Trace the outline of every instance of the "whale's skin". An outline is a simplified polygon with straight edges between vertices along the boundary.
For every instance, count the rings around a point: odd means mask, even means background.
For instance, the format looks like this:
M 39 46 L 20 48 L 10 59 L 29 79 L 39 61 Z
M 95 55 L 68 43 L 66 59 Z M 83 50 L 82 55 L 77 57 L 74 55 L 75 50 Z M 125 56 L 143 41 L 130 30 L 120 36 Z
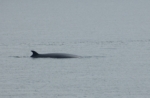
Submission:
M 31 55 L 32 58 L 78 58 L 79 56 L 71 54 L 63 53 L 50 53 L 44 54 L 40 54 L 33 50 L 30 51 L 34 54 Z

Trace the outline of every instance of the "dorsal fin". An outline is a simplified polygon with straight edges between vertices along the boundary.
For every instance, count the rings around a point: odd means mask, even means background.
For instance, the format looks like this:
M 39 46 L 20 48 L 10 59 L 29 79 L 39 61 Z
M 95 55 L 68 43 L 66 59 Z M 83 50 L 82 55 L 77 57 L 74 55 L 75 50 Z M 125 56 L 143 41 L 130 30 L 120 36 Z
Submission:
M 33 53 L 31 57 L 37 56 L 38 54 L 36 51 L 32 50 L 30 51 Z

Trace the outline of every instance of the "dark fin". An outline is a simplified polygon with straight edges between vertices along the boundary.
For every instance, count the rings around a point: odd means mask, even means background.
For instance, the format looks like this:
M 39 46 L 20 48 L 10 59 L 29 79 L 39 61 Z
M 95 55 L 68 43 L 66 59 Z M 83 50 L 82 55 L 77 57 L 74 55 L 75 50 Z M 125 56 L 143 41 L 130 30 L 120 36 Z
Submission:
M 36 51 L 32 50 L 30 51 L 33 53 L 31 57 L 34 57 L 38 55 L 38 53 Z

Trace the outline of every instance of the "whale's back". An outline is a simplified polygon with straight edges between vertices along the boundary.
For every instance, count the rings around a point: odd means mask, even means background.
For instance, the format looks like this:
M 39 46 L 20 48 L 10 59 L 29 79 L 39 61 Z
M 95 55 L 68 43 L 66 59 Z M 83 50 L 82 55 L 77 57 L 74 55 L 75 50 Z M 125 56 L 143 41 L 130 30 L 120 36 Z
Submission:
M 63 53 L 53 53 L 43 54 L 39 54 L 35 51 L 32 50 L 31 52 L 33 53 L 31 57 L 36 58 L 75 58 L 79 57 L 79 56 L 71 54 Z

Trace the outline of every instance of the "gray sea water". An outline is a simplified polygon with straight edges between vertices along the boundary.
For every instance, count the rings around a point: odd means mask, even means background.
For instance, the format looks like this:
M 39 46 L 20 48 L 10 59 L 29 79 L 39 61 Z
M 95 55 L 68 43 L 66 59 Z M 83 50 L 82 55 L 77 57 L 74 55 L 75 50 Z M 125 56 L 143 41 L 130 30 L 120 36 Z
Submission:
M 150 96 L 150 22 L 149 15 L 150 7 L 149 8 L 150 0 L 131 0 L 122 1 L 100 0 L 101 1 L 93 0 L 84 0 L 80 1 L 62 0 L 58 1 L 52 0 L 39 0 L 33 1 L 27 0 L 23 1 L 14 0 L 10 1 L 1 1 L 0 8 L 0 82 L 0 98 L 149 98 Z M 34 50 L 40 53 L 68 53 L 82 56 L 83 58 L 64 59 L 40 58 L 35 59 L 31 58 L 31 50 Z

